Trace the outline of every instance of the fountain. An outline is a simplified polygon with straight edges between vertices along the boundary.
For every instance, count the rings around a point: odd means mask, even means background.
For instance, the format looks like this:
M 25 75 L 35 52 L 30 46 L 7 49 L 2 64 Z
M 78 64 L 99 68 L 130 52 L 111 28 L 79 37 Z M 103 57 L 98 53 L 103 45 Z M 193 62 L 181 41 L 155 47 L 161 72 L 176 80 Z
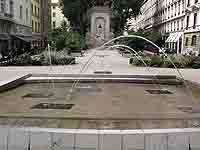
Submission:
M 118 44 L 119 45 L 105 46 L 114 40 L 112 40 L 105 44 L 104 45 L 104 50 L 102 50 L 102 46 L 92 51 L 90 56 L 81 68 L 78 74 L 66 74 L 59 75 L 51 74 L 29 75 L 16 81 L 15 84 L 16 88 L 6 91 L 10 86 L 4 86 L 5 93 L 0 94 L 1 98 L 5 100 L 0 103 L 7 109 L 0 109 L 0 116 L 10 118 L 10 123 L 8 120 L 7 125 L 13 125 L 24 124 L 24 126 L 51 127 L 54 125 L 59 128 L 70 128 L 105 129 L 123 129 L 168 128 L 185 128 L 194 127 L 194 124 L 199 124 L 196 116 L 200 111 L 197 106 L 194 107 L 195 104 L 199 105 L 197 100 L 199 96 L 193 99 L 186 91 L 187 87 L 185 83 L 190 86 L 190 89 L 194 90 L 198 93 L 200 88 L 175 76 L 154 74 L 150 75 L 140 75 L 128 74 L 124 75 L 116 74 L 86 74 L 87 69 L 93 64 L 94 58 L 99 56 L 97 52 L 101 52 L 100 61 L 104 61 L 108 57 L 112 58 L 113 56 L 106 55 L 106 52 L 112 52 L 115 47 L 123 47 L 134 53 L 137 58 L 141 60 L 148 69 L 149 69 L 148 65 L 143 61 L 136 51 L 127 46 Z M 17 117 L 17 124 L 13 124 L 12 120 Z M 104 69 L 105 65 L 101 62 L 100 66 Z M 70 123 L 73 119 L 75 121 L 74 126 Z M 78 122 L 82 121 L 82 125 L 78 127 Z M 52 120 L 60 120 L 57 123 Z M 34 119 L 38 121 L 38 123 L 34 123 Z M 51 52 L 49 47 L 49 57 Z M 52 123 L 47 122 L 51 119 Z M 52 83 L 52 87 L 48 85 Z M 50 69 L 52 69 L 51 64 L 50 65 Z
M 124 38 L 139 38 L 147 41 L 161 50 L 158 46 L 153 43 L 146 38 L 134 35 L 120 36 L 110 40 L 111 34 L 109 27 L 109 22 L 110 12 L 103 9 L 104 15 L 99 17 L 103 8 L 93 8 L 90 13 L 92 26 L 97 25 L 91 29 L 90 38 L 95 37 L 95 41 L 93 46 L 101 46 L 91 50 L 91 54 L 82 66 L 77 74 L 51 74 L 53 68 L 51 64 L 51 49 L 48 45 L 49 63 L 49 74 L 29 74 L 6 83 L 0 87 L 0 99 L 1 103 L 0 110 L 0 149 L 26 149 L 30 150 L 41 149 L 61 150 L 64 149 L 77 150 L 81 149 L 102 150 L 107 149 L 111 150 L 122 149 L 160 149 L 167 150 L 172 148 L 179 149 L 187 149 L 191 143 L 196 144 L 194 148 L 199 148 L 200 126 L 200 94 L 200 87 L 188 81 L 185 81 L 182 74 L 172 61 L 170 60 L 179 76 L 171 75 L 160 75 L 159 73 L 153 74 L 151 70 L 134 49 L 122 44 L 112 45 L 114 41 Z M 149 75 L 133 74 L 117 74 L 110 69 L 106 70 L 106 60 L 110 60 L 119 55 L 115 48 L 123 47 L 134 54 L 136 58 L 142 62 L 149 72 Z M 100 65 L 101 71 L 93 69 L 93 73 L 86 72 L 95 62 L 95 58 Z

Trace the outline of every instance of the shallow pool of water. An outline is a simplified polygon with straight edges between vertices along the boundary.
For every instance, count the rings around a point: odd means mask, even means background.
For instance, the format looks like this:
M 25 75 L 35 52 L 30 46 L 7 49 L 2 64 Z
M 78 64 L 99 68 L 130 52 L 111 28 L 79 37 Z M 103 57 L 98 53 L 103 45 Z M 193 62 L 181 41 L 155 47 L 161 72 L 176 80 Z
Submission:
M 200 115 L 200 110 L 194 113 L 189 111 L 187 112 L 183 111 L 180 107 L 191 106 L 200 107 L 199 95 L 200 91 L 197 87 L 192 89 L 196 99 L 191 98 L 186 88 L 181 85 L 163 85 L 145 84 L 123 83 L 79 83 L 71 94 L 72 83 L 33 83 L 31 84 L 25 84 L 16 88 L 0 94 L 0 116 L 10 118 L 10 124 L 17 124 L 16 121 L 20 124 L 38 126 L 51 126 L 53 125 L 73 128 L 78 126 L 78 124 L 83 128 L 155 128 L 185 126 L 189 126 L 191 121 L 199 121 Z M 169 91 L 162 93 L 150 93 L 149 90 L 158 90 Z M 5 124 L 5 120 L 1 119 L 0 122 Z M 39 121 L 34 122 L 34 118 Z M 187 123 L 182 123 L 186 120 Z

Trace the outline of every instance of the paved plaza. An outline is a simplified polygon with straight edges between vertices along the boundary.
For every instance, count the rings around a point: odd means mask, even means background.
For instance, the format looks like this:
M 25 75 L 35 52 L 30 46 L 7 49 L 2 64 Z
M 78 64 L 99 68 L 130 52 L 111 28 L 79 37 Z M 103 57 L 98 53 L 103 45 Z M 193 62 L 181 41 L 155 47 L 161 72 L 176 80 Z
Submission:
M 24 98 L 23 96 L 29 93 L 37 91 L 41 93 L 47 93 L 48 85 L 42 84 L 29 85 L 28 84 L 4 93 L 0 95 L 1 106 L 0 107 L 0 149 L 18 150 L 31 148 L 31 150 L 63 149 L 76 150 L 88 149 L 93 150 L 147 150 L 161 150 L 172 149 L 177 150 L 181 149 L 186 150 L 191 146 L 191 150 L 199 149 L 200 146 L 199 141 L 200 136 L 199 131 L 200 124 L 199 113 L 188 114 L 176 108 L 177 106 L 186 105 L 199 105 L 199 101 L 187 100 L 190 99 L 182 87 L 168 86 L 161 86 L 166 89 L 170 89 L 174 94 L 170 95 L 162 96 L 149 95 L 145 90 L 153 85 L 135 85 L 135 86 L 124 84 L 120 85 L 104 84 L 102 83 L 100 92 L 96 93 L 90 92 L 82 95 L 82 91 L 76 92 L 75 98 L 70 101 L 64 98 L 66 90 L 71 86 L 62 83 L 55 86 L 57 93 L 56 97 L 39 99 Z M 110 71 L 114 74 L 167 75 L 179 75 L 176 69 L 135 67 L 128 64 L 129 59 L 121 56 L 115 51 L 92 51 L 87 53 L 82 57 L 77 57 L 77 64 L 69 66 L 56 66 L 50 67 L 46 66 L 38 67 L 0 67 L 0 84 L 4 83 L 29 73 L 38 74 L 77 74 L 79 73 L 92 74 L 96 71 Z M 39 110 L 29 109 L 33 106 L 41 102 L 50 102 L 65 103 L 75 103 L 74 109 L 70 110 Z M 200 70 L 188 69 L 179 70 L 186 80 L 200 83 Z M 90 85 L 93 89 L 100 90 L 96 85 Z M 152 130 L 142 130 L 144 129 L 154 129 Z M 31 128 L 33 127 L 41 127 L 39 128 Z M 6 126 L 12 126 L 12 128 Z
M 129 59 L 125 57 L 123 57 L 116 51 L 111 51 L 101 50 L 103 51 L 98 50 L 98 51 L 93 50 L 83 54 L 86 56 L 82 57 L 78 57 L 76 58 L 77 62 L 78 63 L 74 65 L 62 66 L 55 66 L 51 67 L 47 66 L 16 67 L 0 67 L 0 82 L 2 81 L 9 80 L 16 77 L 16 76 L 20 76 L 28 73 L 39 74 L 79 74 L 77 73 L 93 74 L 95 70 L 96 71 L 110 71 L 114 74 L 138 74 L 142 75 L 146 74 L 155 75 L 177 75 L 179 78 L 180 76 L 176 69 L 164 68 L 155 68 L 139 67 L 135 67 L 132 65 L 128 65 Z M 200 83 L 200 69 L 180 69 L 180 71 L 184 79 Z M 85 66 L 85 65 L 89 61 L 89 65 Z

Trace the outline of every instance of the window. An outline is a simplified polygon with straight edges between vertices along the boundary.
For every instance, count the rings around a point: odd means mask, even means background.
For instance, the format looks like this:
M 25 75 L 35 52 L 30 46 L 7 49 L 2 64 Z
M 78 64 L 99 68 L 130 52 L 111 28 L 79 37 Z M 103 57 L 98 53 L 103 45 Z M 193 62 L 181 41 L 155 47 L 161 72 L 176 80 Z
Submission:
M 186 21 L 186 29 L 188 29 L 189 25 L 189 16 L 187 16 Z
M 40 32 L 40 31 L 41 26 L 39 22 L 38 24 L 38 32 Z
M 53 9 L 55 9 L 55 6 L 53 6 Z
M 36 17 L 37 15 L 37 7 L 35 5 L 34 10 L 35 11 L 34 14 Z
M 20 19 L 23 19 L 23 8 L 20 4 Z
M 189 37 L 186 37 L 185 42 L 185 46 L 188 46 L 189 39 L 187 38 Z
M 177 32 L 179 29 L 179 19 L 177 22 Z
M 170 17 L 170 6 L 168 9 L 168 20 Z
M 184 24 L 184 20 L 182 18 L 181 20 L 181 29 L 183 29 Z
M 173 4 L 171 7 L 171 17 L 173 17 Z
M 32 32 L 34 32 L 34 22 L 32 20 Z
M 171 21 L 171 31 L 173 31 L 172 28 L 173 27 L 173 23 Z
M 182 2 L 182 13 L 184 13 L 185 5 L 184 0 Z
M 28 16 L 29 16 L 28 12 L 28 8 L 26 8 L 26 20 L 28 23 Z
M 53 17 L 56 17 L 56 13 L 54 11 L 53 13 Z
M 35 22 L 35 32 L 37 32 L 37 22 Z
M 198 0 L 195 0 L 195 4 L 198 3 Z
M 192 36 L 192 41 L 191 45 L 194 46 L 196 45 L 197 40 L 197 36 L 195 35 Z
M 57 22 L 53 21 L 53 28 L 56 28 L 56 23 Z
M 174 21 L 174 32 L 176 29 L 176 21 Z
M 33 9 L 33 4 L 31 4 L 31 7 L 32 11 L 31 9 L 32 13 L 33 14 L 34 14 Z
M 3 0 L 1 0 L 1 12 L 4 13 L 5 11 L 5 1 Z
M 40 9 L 38 7 L 38 12 L 37 16 L 40 17 Z
M 178 5 L 178 16 L 180 13 L 180 9 L 181 5 L 179 0 Z
M 10 0 L 10 13 L 13 17 L 14 14 L 14 11 L 13 2 L 14 1 Z
M 174 14 L 176 17 L 177 9 L 177 3 L 175 3 L 175 8 L 174 11 L 175 9 Z
M 194 30 L 196 28 L 197 18 L 197 13 L 194 13 L 194 17 L 193 28 Z
M 190 0 L 187 1 L 187 6 L 190 6 Z

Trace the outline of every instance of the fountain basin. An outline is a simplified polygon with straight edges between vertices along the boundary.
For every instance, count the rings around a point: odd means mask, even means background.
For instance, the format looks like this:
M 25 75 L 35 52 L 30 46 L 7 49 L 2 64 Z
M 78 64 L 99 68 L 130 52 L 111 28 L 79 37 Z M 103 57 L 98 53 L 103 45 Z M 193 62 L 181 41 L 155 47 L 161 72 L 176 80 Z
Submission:
M 200 127 L 200 112 L 186 111 L 179 108 L 182 106 L 194 107 L 197 111 L 196 107 L 200 106 L 199 96 L 197 95 L 195 101 L 190 97 L 186 88 L 181 80 L 175 76 L 163 76 L 141 75 L 90 75 L 86 74 L 76 75 L 49 75 L 42 74 L 38 75 L 29 75 L 18 80 L 18 87 L 15 83 L 15 88 L 7 86 L 6 91 L 0 93 L 1 100 L 0 117 L 0 124 L 19 126 L 17 125 L 28 126 L 45 127 L 68 128 L 99 129 L 139 129 L 144 128 L 148 129 L 161 128 L 171 128 Z M 199 86 L 193 86 L 196 93 L 200 92 Z M 78 83 L 72 91 L 74 81 Z

